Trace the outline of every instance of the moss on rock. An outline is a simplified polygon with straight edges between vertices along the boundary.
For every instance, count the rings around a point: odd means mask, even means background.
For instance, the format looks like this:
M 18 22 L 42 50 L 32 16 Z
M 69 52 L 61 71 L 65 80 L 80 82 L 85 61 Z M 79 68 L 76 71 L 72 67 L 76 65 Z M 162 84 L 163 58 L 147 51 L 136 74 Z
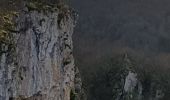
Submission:
M 12 62 L 14 57 L 11 56 L 14 56 L 15 52 L 15 46 L 13 35 L 11 31 L 14 30 L 15 26 L 14 19 L 13 21 L 14 16 L 18 16 L 18 13 L 16 11 L 12 11 L 4 10 L 5 11 L 1 11 L 0 16 L 0 57 L 3 53 L 7 53 L 7 55 L 9 59 L 8 58 L 8 63 L 11 63 Z

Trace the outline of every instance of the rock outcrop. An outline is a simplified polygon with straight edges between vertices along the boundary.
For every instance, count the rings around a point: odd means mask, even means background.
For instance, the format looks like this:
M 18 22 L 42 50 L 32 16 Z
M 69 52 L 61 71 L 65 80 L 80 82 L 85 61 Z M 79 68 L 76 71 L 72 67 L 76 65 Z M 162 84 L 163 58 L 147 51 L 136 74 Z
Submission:
M 87 97 L 85 91 L 84 93 L 84 88 L 83 87 L 80 73 L 78 68 L 75 68 L 75 81 L 74 79 L 75 85 L 74 84 L 75 90 L 75 94 L 76 92 L 75 100 L 87 100 Z
M 165 92 L 164 94 L 164 89 L 165 87 L 161 84 L 159 82 L 155 82 L 151 77 L 147 76 L 143 76 L 143 78 L 142 79 L 140 74 L 144 74 L 141 69 L 140 71 L 138 70 L 137 72 L 131 61 L 127 55 L 128 54 L 125 54 L 124 61 L 122 62 L 124 65 L 124 69 L 123 73 L 125 73 L 121 79 L 119 80 L 123 80 L 120 82 L 118 80 L 115 84 L 117 87 L 113 89 L 113 90 L 115 94 L 113 94 L 115 98 L 113 99 L 118 100 L 161 100 L 164 98 Z
M 46 6 L 47 9 L 40 10 L 32 9 L 25 7 L 19 14 L 17 18 L 15 18 L 15 25 L 14 30 L 9 32 L 10 35 L 13 41 L 11 43 L 13 44 L 8 45 L 4 43 L 1 43 L 1 50 L 6 50 L 6 52 L 1 52 L 0 59 L 0 100 L 71 100 L 75 98 L 70 98 L 71 91 L 75 92 L 74 91 L 75 69 L 74 64 L 72 39 L 73 29 L 75 26 L 75 21 L 76 15 L 73 11 L 69 9 L 62 11 L 59 9 L 53 9 L 49 7 L 51 6 Z M 9 52 L 10 51 L 11 48 L 13 52 Z

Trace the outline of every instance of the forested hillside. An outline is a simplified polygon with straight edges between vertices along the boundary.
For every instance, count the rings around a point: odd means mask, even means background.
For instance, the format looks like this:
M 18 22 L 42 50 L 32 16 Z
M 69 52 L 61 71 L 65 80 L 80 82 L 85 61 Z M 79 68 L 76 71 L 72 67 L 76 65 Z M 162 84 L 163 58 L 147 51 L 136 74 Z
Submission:
M 82 1 L 78 0 L 72 0 L 72 6 L 78 11 L 79 15 L 79 19 L 77 28 L 76 28 L 73 40 L 74 40 L 74 52 L 77 66 L 79 67 L 82 74 L 83 80 L 85 83 L 85 87 L 88 87 L 89 85 L 93 85 L 92 89 L 87 88 L 87 91 L 93 92 L 93 95 L 89 94 L 89 100 L 105 100 L 104 97 L 108 100 L 115 100 L 110 98 L 114 95 L 110 90 L 112 86 L 108 86 L 108 88 L 104 88 L 103 85 L 104 84 L 107 84 L 108 81 L 103 77 L 107 75 L 107 71 L 103 70 L 100 66 L 106 67 L 108 62 L 113 58 L 117 57 L 117 59 L 126 53 L 131 56 L 132 59 L 135 59 L 134 63 L 138 63 L 135 66 L 147 71 L 148 73 L 153 74 L 159 75 L 163 77 L 162 79 L 166 78 L 167 81 L 170 76 L 166 75 L 170 70 L 170 62 L 169 64 L 170 56 L 170 27 L 170 8 L 169 10 L 170 0 L 104 0 L 86 0 Z M 114 69 L 118 65 L 108 65 Z M 152 80 L 148 79 L 148 82 L 150 85 Z M 117 82 L 112 80 L 112 85 Z M 156 78 L 160 79 L 159 76 L 155 76 Z M 113 74 L 110 78 L 117 74 Z M 169 83 L 163 81 L 161 83 Z M 112 60 L 111 63 L 112 63 L 116 60 Z M 103 84 L 98 84 L 102 81 Z M 164 99 L 162 100 L 168 100 L 168 98 Z M 147 78 L 150 76 L 144 76 Z M 143 59 L 139 62 L 137 61 Z M 98 82 L 94 82 L 95 80 Z

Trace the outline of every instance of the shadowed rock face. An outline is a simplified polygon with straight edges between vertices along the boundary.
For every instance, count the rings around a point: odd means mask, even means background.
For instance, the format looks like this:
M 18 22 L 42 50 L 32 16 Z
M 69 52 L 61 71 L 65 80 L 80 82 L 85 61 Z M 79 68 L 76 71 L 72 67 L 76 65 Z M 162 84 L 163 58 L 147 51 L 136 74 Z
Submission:
M 75 21 L 71 13 L 65 17 L 58 19 L 59 11 L 50 12 L 52 11 L 41 12 L 35 11 L 37 10 L 30 11 L 25 8 L 21 13 L 16 20 L 16 28 L 15 26 L 16 33 L 10 33 L 13 37 L 15 48 L 14 56 L 8 56 L 11 54 L 8 52 L 2 53 L 0 56 L 0 100 L 70 100 L 70 92 L 74 87 L 74 61 L 72 52 L 73 48 L 72 41 L 72 35 Z M 9 61 L 12 57 L 14 60 Z M 6 48 L 9 49 L 7 45 Z M 60 24 L 59 22 L 60 19 Z

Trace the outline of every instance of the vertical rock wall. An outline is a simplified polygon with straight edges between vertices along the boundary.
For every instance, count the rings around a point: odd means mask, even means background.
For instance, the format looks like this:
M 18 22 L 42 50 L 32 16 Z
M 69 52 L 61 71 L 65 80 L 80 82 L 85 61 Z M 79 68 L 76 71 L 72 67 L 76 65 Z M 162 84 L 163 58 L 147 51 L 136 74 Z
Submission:
M 28 8 L 24 8 L 20 14 L 16 19 L 15 27 L 15 31 L 11 32 L 13 40 L 13 44 L 15 49 L 13 53 L 5 52 L 0 55 L 0 100 L 70 100 L 70 92 L 74 87 L 74 62 L 72 50 L 73 50 L 72 37 L 75 20 L 74 19 L 74 13 L 68 10 L 67 15 L 61 17 L 60 11 L 43 11 L 29 10 Z M 3 45 L 7 50 L 10 49 L 8 45 Z

